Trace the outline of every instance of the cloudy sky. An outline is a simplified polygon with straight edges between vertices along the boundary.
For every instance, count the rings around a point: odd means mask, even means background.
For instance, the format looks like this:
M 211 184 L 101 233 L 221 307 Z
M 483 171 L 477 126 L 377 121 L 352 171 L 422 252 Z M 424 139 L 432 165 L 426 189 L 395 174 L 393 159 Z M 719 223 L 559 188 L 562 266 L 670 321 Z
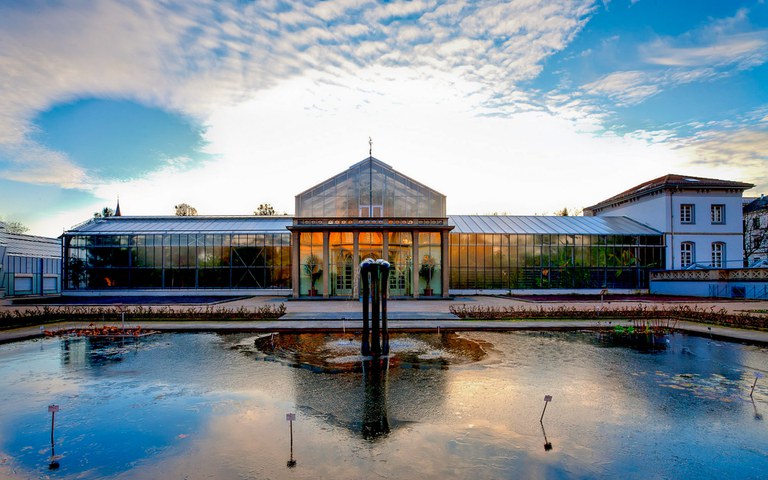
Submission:
M 0 218 L 25 222 L 34 234 L 55 236 L 119 199 L 125 215 L 168 215 L 183 201 L 196 207 L 200 214 L 251 214 L 260 203 L 269 202 L 280 212 L 294 213 L 294 195 L 368 157 L 368 137 L 373 137 L 373 156 L 447 195 L 449 213 L 544 214 L 560 209 L 588 206 L 653 177 L 675 173 L 751 182 L 758 185 L 746 195 L 768 192 L 768 7 L 763 0 L 634 0 L 396 1 L 332 0 L 319 2 L 190 0 L 80 1 L 0 1 Z

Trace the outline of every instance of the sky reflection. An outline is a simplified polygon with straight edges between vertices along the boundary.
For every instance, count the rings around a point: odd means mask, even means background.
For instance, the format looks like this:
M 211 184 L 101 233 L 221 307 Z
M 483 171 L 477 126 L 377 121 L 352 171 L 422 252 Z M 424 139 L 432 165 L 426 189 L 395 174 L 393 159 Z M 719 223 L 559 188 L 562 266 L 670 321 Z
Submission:
M 201 334 L 156 335 L 130 345 L 96 344 L 85 339 L 19 343 L 0 346 L 0 372 L 6 386 L 0 396 L 0 474 L 11 468 L 35 477 L 49 475 L 50 417 L 45 406 L 55 402 L 62 407 L 56 418 L 56 454 L 63 455 L 55 478 L 359 478 L 373 474 L 386 478 L 496 478 L 513 476 L 538 478 L 659 477 L 690 478 L 728 476 L 759 478 L 768 468 L 768 430 L 759 413 L 768 410 L 768 384 L 758 382 L 752 402 L 748 396 L 756 370 L 766 372 L 768 349 L 674 334 L 663 350 L 649 353 L 611 345 L 609 340 L 590 333 L 465 333 L 424 340 L 452 352 L 469 342 L 486 353 L 436 368 L 405 362 L 406 352 L 375 369 L 344 371 L 297 368 L 254 346 L 254 336 Z M 308 355 L 314 347 L 325 355 L 350 355 L 325 347 L 339 339 L 322 336 L 289 341 Z M 295 412 L 293 456 L 297 466 L 288 470 L 290 451 L 288 412 Z M 545 394 L 554 396 L 543 422 L 539 424 Z

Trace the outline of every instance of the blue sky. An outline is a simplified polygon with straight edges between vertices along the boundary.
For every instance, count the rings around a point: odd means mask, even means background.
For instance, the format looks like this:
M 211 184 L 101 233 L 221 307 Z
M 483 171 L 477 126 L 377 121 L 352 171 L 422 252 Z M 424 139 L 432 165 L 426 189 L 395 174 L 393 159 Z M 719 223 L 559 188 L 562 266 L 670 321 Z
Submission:
M 650 0 L 466 2 L 462 1 L 373 2 L 357 0 L 313 2 L 188 0 L 183 2 L 118 1 L 31 2 L 0 2 L 0 160 L 1 218 L 25 222 L 36 234 L 55 235 L 119 200 L 125 215 L 172 215 L 175 203 L 189 202 L 202 214 L 250 214 L 260 203 L 271 202 L 279 211 L 293 213 L 293 196 L 367 156 L 369 135 L 374 141 L 374 156 L 448 196 L 448 212 L 531 214 L 587 206 L 649 179 L 672 172 L 756 183 L 747 196 L 768 191 L 768 6 L 764 1 L 660 1 Z

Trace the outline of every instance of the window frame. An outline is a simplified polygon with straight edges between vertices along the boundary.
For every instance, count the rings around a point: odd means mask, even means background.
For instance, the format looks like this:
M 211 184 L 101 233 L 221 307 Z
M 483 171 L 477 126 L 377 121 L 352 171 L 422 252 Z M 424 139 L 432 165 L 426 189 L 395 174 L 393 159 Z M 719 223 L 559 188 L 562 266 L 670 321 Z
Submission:
M 725 204 L 711 204 L 711 210 L 710 208 L 711 218 L 711 223 L 715 225 L 721 225 L 726 223 L 726 217 L 725 215 L 726 211 Z M 719 220 L 716 220 L 715 213 L 719 209 Z
M 713 268 L 725 268 L 725 261 L 726 243 L 717 241 L 719 242 L 712 242 L 711 249 L 712 262 L 711 263 Z M 717 254 L 720 258 L 715 258 Z
M 686 204 L 680 204 L 680 224 L 695 224 L 695 204 L 684 203 Z
M 686 241 L 680 243 L 680 267 L 684 268 L 694 264 L 695 262 L 695 243 L 690 241 Z M 687 261 L 683 260 L 687 257 Z

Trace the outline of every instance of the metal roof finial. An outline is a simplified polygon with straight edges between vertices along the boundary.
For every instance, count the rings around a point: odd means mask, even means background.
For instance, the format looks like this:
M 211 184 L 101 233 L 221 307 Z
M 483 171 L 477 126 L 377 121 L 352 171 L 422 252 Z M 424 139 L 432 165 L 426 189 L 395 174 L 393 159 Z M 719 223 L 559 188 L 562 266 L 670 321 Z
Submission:
M 369 158 L 372 158 L 372 146 L 373 142 L 371 137 L 369 135 Z

